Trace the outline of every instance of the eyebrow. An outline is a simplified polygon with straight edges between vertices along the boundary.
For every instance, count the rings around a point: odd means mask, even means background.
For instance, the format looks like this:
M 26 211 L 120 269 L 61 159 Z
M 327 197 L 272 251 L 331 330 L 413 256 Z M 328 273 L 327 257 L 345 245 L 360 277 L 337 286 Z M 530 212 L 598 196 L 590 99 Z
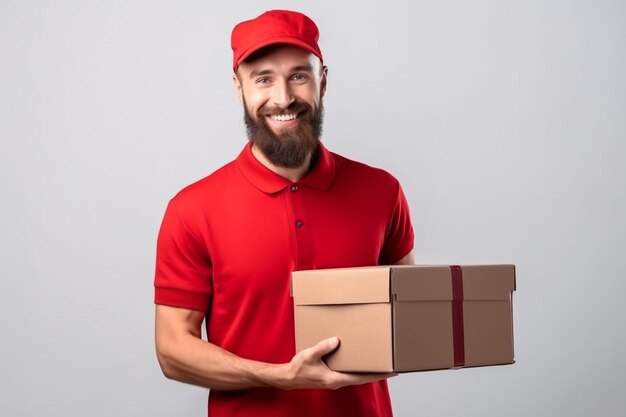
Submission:
M 254 70 L 249 74 L 249 78 L 251 79 L 255 77 L 264 75 L 268 75 L 273 73 L 273 71 L 271 70 L 265 69 L 267 70 Z
M 274 73 L 274 71 L 269 69 L 264 69 L 266 70 L 254 70 L 250 73 L 249 77 L 250 79 L 259 76 L 269 75 Z M 313 72 L 313 67 L 310 65 L 298 65 L 298 66 L 291 67 L 290 72 L 294 72 L 303 71 Z

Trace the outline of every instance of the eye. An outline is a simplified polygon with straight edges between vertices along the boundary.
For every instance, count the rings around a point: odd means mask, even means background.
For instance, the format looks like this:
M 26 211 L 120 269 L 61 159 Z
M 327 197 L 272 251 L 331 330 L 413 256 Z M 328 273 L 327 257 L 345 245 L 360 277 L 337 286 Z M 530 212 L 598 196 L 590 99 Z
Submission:
M 308 80 L 308 76 L 304 74 L 300 73 L 296 74 L 295 74 L 290 78 L 294 81 L 299 82 L 304 82 Z
M 256 84 L 267 84 L 272 81 L 270 79 L 265 77 L 266 78 L 260 78 L 255 81 Z

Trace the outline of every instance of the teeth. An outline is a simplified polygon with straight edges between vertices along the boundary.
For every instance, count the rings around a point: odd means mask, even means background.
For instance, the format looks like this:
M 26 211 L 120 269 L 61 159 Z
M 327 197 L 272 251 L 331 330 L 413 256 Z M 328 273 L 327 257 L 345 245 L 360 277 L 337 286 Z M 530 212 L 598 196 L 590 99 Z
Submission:
M 289 114 L 287 115 L 275 115 L 271 116 L 274 120 L 279 121 L 286 121 L 295 119 L 298 116 L 295 114 Z

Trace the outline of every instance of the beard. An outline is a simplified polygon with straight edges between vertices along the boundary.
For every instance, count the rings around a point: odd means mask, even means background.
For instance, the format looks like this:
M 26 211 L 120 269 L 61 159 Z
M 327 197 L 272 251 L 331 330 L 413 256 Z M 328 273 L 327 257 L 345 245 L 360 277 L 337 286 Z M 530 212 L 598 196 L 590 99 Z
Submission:
M 262 107 L 257 111 L 256 119 L 250 115 L 244 97 L 244 120 L 250 142 L 260 150 L 273 165 L 285 168 L 297 168 L 302 166 L 310 154 L 314 160 L 318 152 L 323 120 L 323 105 L 321 101 L 315 112 L 308 103 L 300 101 L 294 101 L 291 105 L 284 109 Z M 298 123 L 293 127 L 287 127 L 280 130 L 278 134 L 273 132 L 266 122 L 265 117 L 269 115 L 280 115 L 282 114 L 298 114 Z

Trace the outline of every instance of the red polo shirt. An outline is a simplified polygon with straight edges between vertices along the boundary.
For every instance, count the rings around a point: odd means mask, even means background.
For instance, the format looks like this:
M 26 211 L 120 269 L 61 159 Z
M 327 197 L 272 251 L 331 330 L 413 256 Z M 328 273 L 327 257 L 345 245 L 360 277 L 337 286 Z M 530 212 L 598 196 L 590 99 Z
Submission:
M 313 168 L 300 182 L 293 183 L 270 171 L 255 159 L 248 144 L 237 159 L 205 178 L 185 188 L 171 200 L 166 211 L 158 238 L 155 289 L 155 303 L 206 312 L 208 341 L 242 357 L 272 363 L 288 363 L 295 353 L 293 303 L 290 293 L 290 273 L 294 270 L 393 264 L 412 251 L 414 240 L 408 206 L 398 181 L 385 171 L 346 159 L 321 147 Z M 230 392 L 210 391 L 209 412 L 212 417 L 259 416 L 275 417 L 288 416 L 391 416 L 391 408 L 386 381 L 334 390 L 282 390 L 266 388 Z

